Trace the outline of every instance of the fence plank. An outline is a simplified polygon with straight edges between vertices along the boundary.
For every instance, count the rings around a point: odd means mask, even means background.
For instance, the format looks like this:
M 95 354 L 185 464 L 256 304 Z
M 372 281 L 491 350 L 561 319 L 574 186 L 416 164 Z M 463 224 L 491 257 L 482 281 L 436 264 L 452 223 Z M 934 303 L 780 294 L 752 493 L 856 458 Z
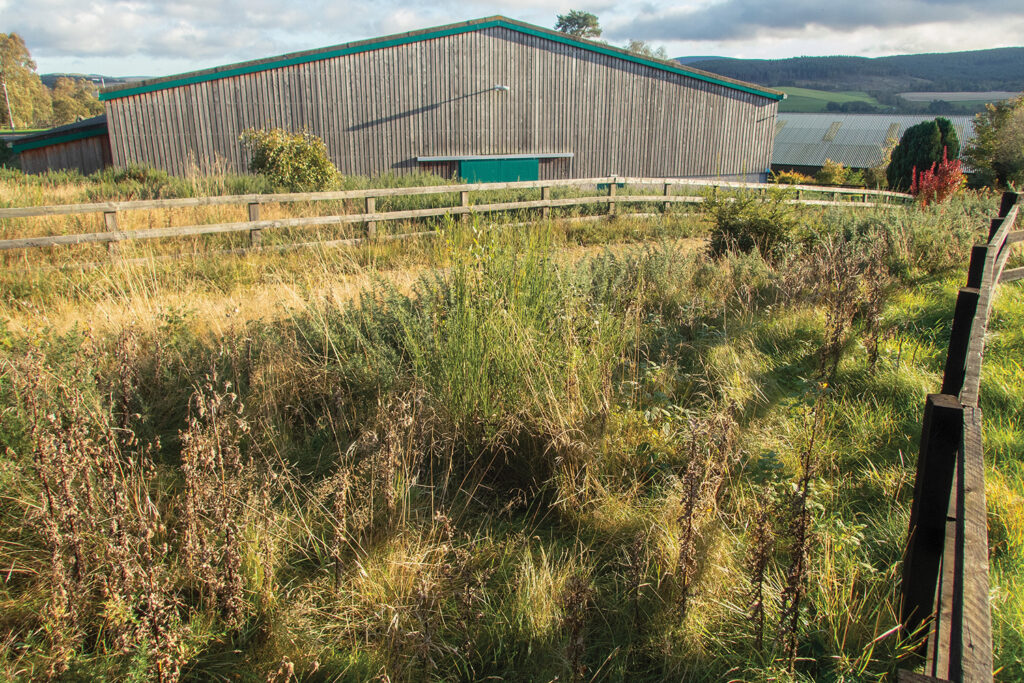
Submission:
M 556 179 L 494 183 L 456 184 L 441 186 L 386 188 L 304 193 L 277 193 L 143 200 L 119 201 L 62 205 L 0 208 L 0 219 L 122 211 L 209 206 L 256 203 L 287 203 L 301 201 L 352 200 L 373 196 L 382 197 L 454 193 L 454 192 L 541 188 L 545 186 L 576 187 L 591 187 L 613 181 L 611 177 Z M 668 184 L 679 186 L 745 189 L 755 189 L 767 187 L 762 183 L 744 183 L 695 179 L 658 177 L 654 178 L 617 178 L 618 182 L 631 185 Z M 830 188 L 827 192 L 831 194 L 858 195 L 865 194 L 864 190 L 848 188 Z M 866 191 L 873 196 L 911 199 L 910 195 L 885 191 Z M 824 193 L 820 186 L 778 186 L 787 188 Z
M 1024 278 L 1024 267 L 1018 268 L 1008 270 L 1004 270 L 1000 277 L 999 283 L 1004 283 L 1016 281 Z
M 964 440 L 959 462 L 957 523 L 958 529 L 957 551 L 961 556 L 960 589 L 960 619 L 953 622 L 960 624 L 960 679 L 966 683 L 992 681 L 993 661 L 989 596 L 989 577 L 987 513 L 984 479 L 984 462 L 982 446 L 982 415 L 979 407 L 966 407 L 964 417 Z

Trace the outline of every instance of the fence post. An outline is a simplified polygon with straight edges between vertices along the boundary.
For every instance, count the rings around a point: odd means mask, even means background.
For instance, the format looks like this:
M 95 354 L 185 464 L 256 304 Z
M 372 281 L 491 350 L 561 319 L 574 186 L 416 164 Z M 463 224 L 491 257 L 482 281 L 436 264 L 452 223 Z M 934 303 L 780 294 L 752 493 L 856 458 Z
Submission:
M 1019 193 L 1008 191 L 1003 193 L 1000 204 L 999 214 L 1000 218 L 1006 216 L 1012 208 L 1019 200 Z
M 258 248 L 261 244 L 262 230 L 258 228 L 249 230 L 250 244 L 250 248 Z M 260 207 L 259 203 L 248 203 L 248 220 L 251 222 L 260 221 Z
M 541 188 L 541 197 L 542 201 L 550 201 L 550 187 L 545 186 Z M 542 219 L 546 221 L 550 219 L 551 211 L 550 206 L 544 206 L 542 209 Z
M 366 223 L 366 234 L 368 239 L 372 239 L 376 237 L 377 222 L 372 220 Z M 376 198 L 372 197 L 366 197 L 365 202 L 365 213 L 371 214 L 376 212 Z
M 966 374 L 967 358 L 973 326 L 978 307 L 981 291 L 977 288 L 966 287 L 960 289 L 957 298 L 943 378 L 942 393 L 951 395 L 958 396 L 962 390 Z
M 906 554 L 904 560 L 901 588 L 902 600 L 902 624 L 907 634 L 914 633 L 934 609 L 940 566 L 944 551 L 948 512 L 954 471 L 963 436 L 964 409 L 956 396 L 945 394 L 930 394 L 926 400 Z
M 609 188 L 608 197 L 616 197 L 617 181 L 617 177 L 612 177 L 609 184 Z M 609 202 L 608 216 L 614 216 L 616 213 L 616 204 L 613 200 Z
M 460 205 L 463 207 L 470 207 L 469 198 L 469 191 L 462 191 L 460 194 Z M 468 225 L 470 221 L 470 216 L 468 211 L 463 213 L 461 219 L 463 224 Z
M 667 197 L 671 195 L 671 187 L 670 183 L 666 182 L 663 188 L 663 195 Z M 666 201 L 664 204 L 664 212 L 669 212 L 672 203 Z
M 988 256 L 989 244 L 977 244 L 973 246 L 970 258 L 967 281 L 967 287 L 972 288 L 980 288 L 982 284 L 984 275 L 984 270 Z
M 117 211 L 108 211 L 103 213 L 104 219 L 104 225 L 107 232 L 119 232 L 117 216 Z M 120 245 L 121 237 L 119 236 L 107 242 L 108 253 L 115 259 L 120 258 Z
M 797 189 L 796 192 L 796 197 L 798 201 L 802 200 L 803 196 L 803 192 L 801 189 Z

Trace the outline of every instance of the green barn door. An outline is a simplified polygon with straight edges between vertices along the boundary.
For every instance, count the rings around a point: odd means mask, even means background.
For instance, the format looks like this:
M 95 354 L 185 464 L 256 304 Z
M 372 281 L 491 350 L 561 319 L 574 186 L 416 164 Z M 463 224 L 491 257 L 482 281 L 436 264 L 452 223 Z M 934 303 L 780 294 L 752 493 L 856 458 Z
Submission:
M 460 176 L 469 183 L 510 182 L 534 180 L 539 180 L 539 158 L 527 158 L 525 159 L 486 159 L 464 160 L 460 162 Z

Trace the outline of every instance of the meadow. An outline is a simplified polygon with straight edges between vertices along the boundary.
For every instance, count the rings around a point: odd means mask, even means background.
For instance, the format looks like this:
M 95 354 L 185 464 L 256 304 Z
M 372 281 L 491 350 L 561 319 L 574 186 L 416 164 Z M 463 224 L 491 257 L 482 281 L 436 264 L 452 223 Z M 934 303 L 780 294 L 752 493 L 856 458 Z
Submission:
M 885 108 L 875 98 L 862 91 L 829 91 L 787 86 L 778 88 L 787 94 L 787 98 L 780 102 L 779 108 L 780 112 L 806 113 L 824 113 L 829 102 L 836 102 L 841 104 L 851 102 L 860 102 L 880 108 Z
M 956 291 L 964 283 L 968 249 L 997 208 L 996 197 L 968 193 L 938 207 L 827 208 L 785 205 L 782 189 L 652 216 L 590 220 L 439 221 L 437 235 L 336 249 L 216 253 L 217 240 L 125 245 L 118 259 L 80 247 L 4 256 L 0 322 L 0 677 L 9 678 L 172 680 L 847 681 L 894 680 L 897 668 L 913 668 L 916 640 L 898 631 L 898 590 L 924 396 L 938 390 Z M 985 428 L 997 679 L 1024 678 L 1024 292 L 1009 284 L 997 297 L 981 391 Z M 13 174 L 0 178 L 0 200 L 11 206 L 153 193 L 153 180 L 52 178 L 36 182 Z M 198 179 L 160 192 L 236 192 L 259 181 L 243 178 Z M 76 229 L 49 218 L 0 225 L 5 237 Z

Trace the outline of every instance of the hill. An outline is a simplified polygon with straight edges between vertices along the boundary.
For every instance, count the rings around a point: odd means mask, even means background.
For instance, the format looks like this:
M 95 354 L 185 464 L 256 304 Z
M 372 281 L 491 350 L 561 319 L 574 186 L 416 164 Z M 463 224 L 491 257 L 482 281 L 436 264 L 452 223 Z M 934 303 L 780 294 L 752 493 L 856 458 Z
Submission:
M 119 85 L 140 80 L 144 80 L 149 77 L 141 77 L 137 76 L 127 77 L 114 77 L 97 74 L 65 73 L 49 73 L 40 75 L 40 79 L 47 87 L 52 89 L 59 78 L 84 79 L 93 83 L 97 86 L 106 86 Z
M 721 75 L 774 87 L 786 86 L 835 91 L 880 91 L 893 93 L 907 91 L 935 91 L 1024 90 L 1024 46 L 960 52 L 917 54 L 871 58 L 847 56 L 803 57 L 774 60 L 716 58 L 707 60 L 679 59 L 682 63 Z

